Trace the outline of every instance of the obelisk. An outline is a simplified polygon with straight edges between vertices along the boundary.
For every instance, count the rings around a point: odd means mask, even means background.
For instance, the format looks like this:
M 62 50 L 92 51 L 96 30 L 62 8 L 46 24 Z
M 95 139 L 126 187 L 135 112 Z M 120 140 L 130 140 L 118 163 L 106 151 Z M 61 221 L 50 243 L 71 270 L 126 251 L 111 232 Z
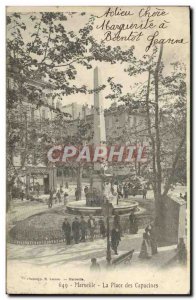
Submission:
M 95 92 L 94 95 L 94 140 L 93 138 L 94 145 L 98 145 L 105 144 L 106 142 L 105 120 L 104 115 L 104 110 L 101 96 L 100 92 Z M 94 90 L 95 90 L 99 87 L 98 68 L 97 66 L 94 70 Z
M 94 96 L 94 136 L 93 138 L 94 148 L 97 146 L 102 146 L 102 145 L 106 146 L 106 134 L 105 125 L 104 110 L 101 96 L 100 91 L 96 91 L 100 85 L 99 78 L 98 68 L 97 66 L 94 70 L 94 91 L 95 89 Z M 100 175 L 100 173 L 102 173 L 103 164 L 99 162 L 94 162 L 94 172 L 92 178 L 92 187 L 96 189 L 98 191 L 103 195 L 104 185 L 103 180 Z

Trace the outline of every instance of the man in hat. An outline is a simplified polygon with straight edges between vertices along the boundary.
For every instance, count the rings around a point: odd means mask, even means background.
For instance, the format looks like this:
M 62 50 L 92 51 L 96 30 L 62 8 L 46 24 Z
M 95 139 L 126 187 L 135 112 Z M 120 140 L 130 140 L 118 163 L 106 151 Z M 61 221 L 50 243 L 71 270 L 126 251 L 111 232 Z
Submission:
M 64 233 L 67 245 L 70 245 L 71 239 L 71 228 L 70 223 L 69 223 L 67 218 L 66 217 L 63 223 L 62 228 L 62 229 Z
M 120 236 L 120 232 L 118 227 L 116 228 L 117 227 L 113 227 L 111 234 L 111 247 L 113 250 L 116 256 L 117 254 L 118 256 L 117 248 L 118 250 L 119 243 L 121 239 Z
M 79 242 L 80 234 L 80 224 L 77 217 L 76 216 L 73 222 L 72 221 L 72 226 L 73 238 L 76 244 L 80 243 Z
M 86 238 L 86 232 L 87 224 L 83 216 L 81 216 L 80 225 L 81 237 L 80 241 L 83 242 L 85 242 Z

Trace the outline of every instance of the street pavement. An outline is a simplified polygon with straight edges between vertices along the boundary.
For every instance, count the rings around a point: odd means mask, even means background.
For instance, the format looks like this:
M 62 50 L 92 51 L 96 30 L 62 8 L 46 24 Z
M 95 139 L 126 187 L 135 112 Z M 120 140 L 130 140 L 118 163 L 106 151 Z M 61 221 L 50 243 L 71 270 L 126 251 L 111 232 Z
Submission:
M 19 262 L 23 264 L 44 266 L 50 266 L 54 267 L 61 266 L 65 265 L 71 267 L 77 267 L 78 265 L 89 268 L 91 258 L 96 257 L 101 266 L 106 266 L 106 239 L 97 239 L 99 240 L 85 242 L 68 246 L 64 243 L 55 244 L 37 245 L 21 245 L 7 244 L 7 257 L 9 262 Z M 133 257 L 131 261 L 131 266 L 140 266 L 144 267 L 153 266 L 159 268 L 164 266 L 175 254 L 175 250 L 176 246 L 163 247 L 159 248 L 158 254 L 147 260 L 142 260 L 138 257 L 142 241 L 142 236 L 143 230 L 139 230 L 138 234 L 134 235 L 125 235 L 122 239 L 119 246 L 118 251 L 118 256 L 113 254 L 112 250 L 112 259 L 116 258 L 120 255 L 134 249 L 134 253 Z

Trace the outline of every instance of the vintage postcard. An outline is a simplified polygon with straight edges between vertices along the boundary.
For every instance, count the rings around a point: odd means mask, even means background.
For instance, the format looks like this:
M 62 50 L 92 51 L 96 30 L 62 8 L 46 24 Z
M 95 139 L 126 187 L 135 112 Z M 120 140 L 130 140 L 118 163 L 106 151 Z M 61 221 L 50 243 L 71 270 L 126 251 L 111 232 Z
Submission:
M 7 238 L 7 294 L 117 294 L 121 295 L 132 294 L 191 294 L 190 268 L 191 264 L 190 233 L 190 103 L 190 7 L 180 6 L 159 6 L 145 7 L 141 6 L 53 7 L 20 7 L 6 8 L 6 65 L 7 151 L 7 204 L 6 208 Z

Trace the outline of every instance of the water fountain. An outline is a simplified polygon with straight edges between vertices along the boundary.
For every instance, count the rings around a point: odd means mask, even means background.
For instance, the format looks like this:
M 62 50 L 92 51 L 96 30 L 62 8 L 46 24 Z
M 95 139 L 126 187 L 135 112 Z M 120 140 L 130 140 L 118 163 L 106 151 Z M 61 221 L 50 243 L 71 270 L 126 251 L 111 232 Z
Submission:
M 77 201 L 68 202 L 65 209 L 63 207 L 57 208 L 55 206 L 50 210 L 46 209 L 46 211 L 31 216 L 18 222 L 9 232 L 8 239 L 10 243 L 25 244 L 39 244 L 65 242 L 65 238 L 62 231 L 62 224 L 66 215 L 71 223 L 74 219 L 74 215 L 82 215 L 86 216 L 90 215 L 99 216 L 104 216 L 104 206 L 106 203 L 112 204 L 112 210 L 111 215 L 119 214 L 124 216 L 122 220 L 123 225 L 122 227 L 124 232 L 129 232 L 129 221 L 128 217 L 132 210 L 139 214 L 143 211 L 138 206 L 137 202 L 131 199 L 125 200 L 121 199 L 117 201 L 116 196 L 112 195 L 109 187 L 106 183 L 107 174 L 104 174 L 104 170 L 103 163 L 98 162 L 94 162 L 93 169 L 93 173 L 91 179 L 89 196 L 84 199 Z M 94 146 L 107 144 L 106 143 L 104 111 L 101 100 L 100 93 L 94 93 Z M 99 86 L 98 75 L 98 68 L 94 68 L 94 87 L 96 90 Z
M 105 200 L 108 199 L 113 205 L 113 214 L 126 214 L 136 210 L 138 206 L 137 202 L 133 200 L 125 201 L 121 201 L 117 205 L 116 197 L 112 197 L 112 195 L 107 195 L 106 191 L 104 179 L 104 173 L 105 165 L 104 161 L 100 162 L 94 162 L 93 169 L 93 173 L 91 178 L 90 191 L 87 199 L 83 199 L 78 201 L 69 202 L 67 205 L 67 209 L 68 213 L 74 214 L 78 214 L 87 215 L 92 214 L 96 216 L 102 215 L 102 208 Z M 94 147 L 104 145 L 106 144 L 106 134 L 105 127 L 104 110 L 101 97 L 100 92 L 95 92 L 94 95 L 94 134 L 93 141 Z M 94 90 L 97 91 L 100 85 L 99 80 L 98 66 L 94 70 Z

